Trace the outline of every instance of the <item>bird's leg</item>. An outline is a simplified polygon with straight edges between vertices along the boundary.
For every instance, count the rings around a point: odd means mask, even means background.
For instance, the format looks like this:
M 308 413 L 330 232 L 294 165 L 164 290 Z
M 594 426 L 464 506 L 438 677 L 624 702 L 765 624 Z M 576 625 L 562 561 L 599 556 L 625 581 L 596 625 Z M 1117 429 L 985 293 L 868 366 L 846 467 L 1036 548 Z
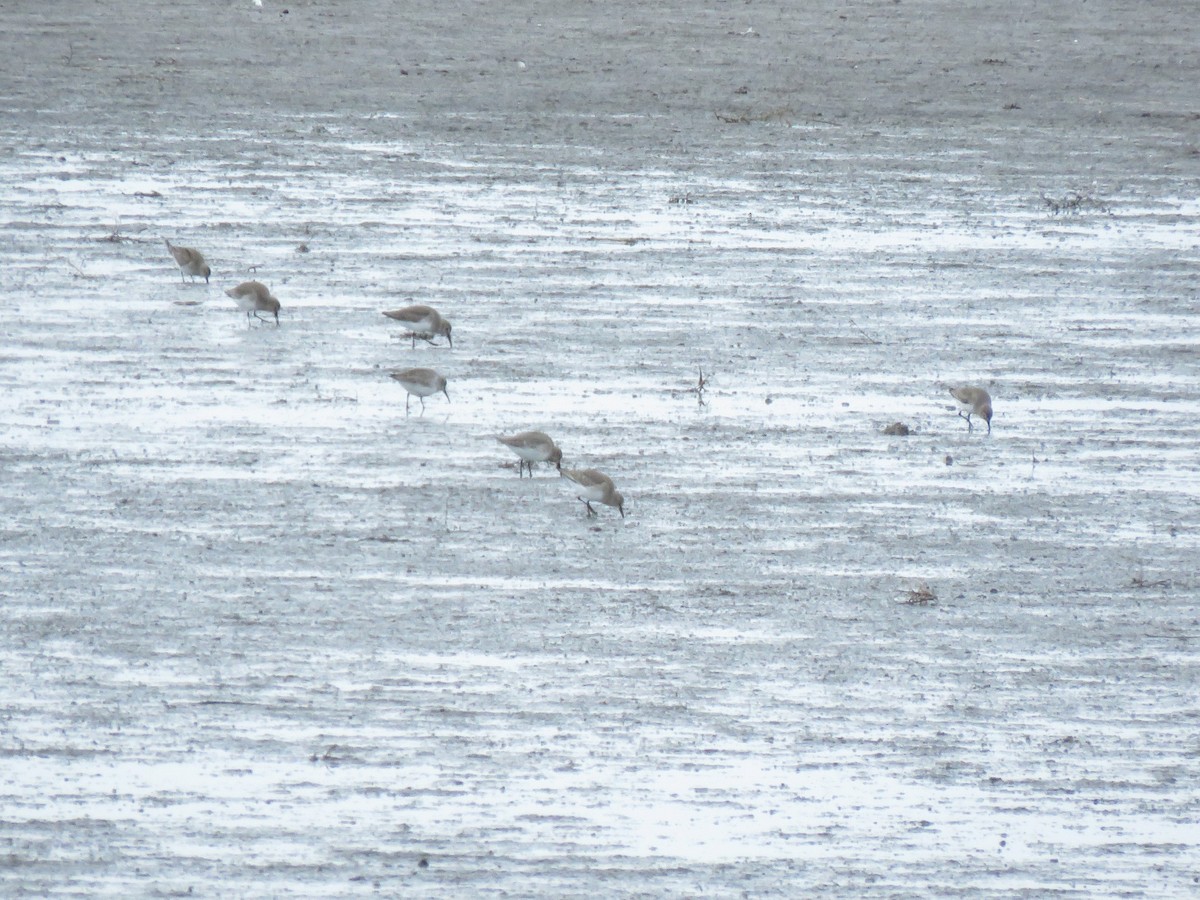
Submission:
M 412 349 L 415 349 L 416 332 L 410 332 L 410 335 L 412 339 L 412 343 L 411 345 Z
M 411 398 L 411 394 L 406 394 L 406 416 L 409 415 L 409 407 Z
M 965 414 L 960 410 L 957 414 L 959 418 L 964 418 L 968 424 L 969 432 L 970 433 L 972 429 L 970 418 L 970 413 Z
M 421 405 L 421 415 L 423 416 L 425 410 L 424 397 L 422 396 L 418 399 L 420 399 Z
M 596 515 L 595 510 L 590 506 L 590 501 L 582 497 L 576 498 L 585 503 L 587 510 L 587 515 L 590 517 Z

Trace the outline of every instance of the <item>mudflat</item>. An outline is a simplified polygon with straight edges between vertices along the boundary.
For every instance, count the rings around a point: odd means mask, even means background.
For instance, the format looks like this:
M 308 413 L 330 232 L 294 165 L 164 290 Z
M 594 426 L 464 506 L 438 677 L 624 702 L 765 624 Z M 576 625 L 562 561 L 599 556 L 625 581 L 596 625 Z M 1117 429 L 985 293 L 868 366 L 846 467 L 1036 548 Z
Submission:
M 1200 162 L 1200 21 L 1186 3 L 629 3 L 236 2 L 7 3 L 0 7 L 0 887 L 4 895 L 394 896 L 1193 897 L 1197 888 L 1200 482 L 1200 328 L 1197 305 Z M 526 479 L 496 434 L 546 431 L 569 468 L 605 471 L 626 502 L 588 517 L 575 486 L 543 463 Z M 381 311 L 427 303 L 453 323 L 454 343 L 414 341 Z M 223 291 L 259 280 L 281 301 L 280 324 L 249 321 Z M 991 434 L 960 419 L 950 387 L 983 386 L 994 402 Z M 449 382 L 421 411 L 389 372 L 433 368 Z M 162 239 L 203 252 L 212 283 L 184 282 Z

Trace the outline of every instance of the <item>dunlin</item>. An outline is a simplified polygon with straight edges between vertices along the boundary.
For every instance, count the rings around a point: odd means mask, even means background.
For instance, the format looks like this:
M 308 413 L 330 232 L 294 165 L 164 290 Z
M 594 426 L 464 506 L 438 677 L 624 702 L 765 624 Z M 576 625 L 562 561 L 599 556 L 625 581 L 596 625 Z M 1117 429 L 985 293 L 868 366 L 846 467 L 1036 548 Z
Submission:
M 440 392 L 444 393 L 449 401 L 446 378 L 430 368 L 413 368 L 390 373 L 392 378 L 398 381 L 406 389 L 406 415 L 408 414 L 411 395 L 416 395 L 421 399 L 422 413 L 424 413 L 424 397 Z
M 246 281 L 234 288 L 228 289 L 224 292 L 247 314 L 248 325 L 251 314 L 261 321 L 265 321 L 258 313 L 262 311 L 272 313 L 278 327 L 279 321 L 280 302 L 273 296 L 265 285 L 257 281 Z
M 174 246 L 169 240 L 164 238 L 167 248 L 181 270 L 181 281 L 185 275 L 192 277 L 193 281 L 197 277 L 203 277 L 207 285 L 211 273 L 211 269 L 200 252 L 194 249 Z
M 496 436 L 497 440 L 511 449 L 519 458 L 519 478 L 527 467 L 532 478 L 532 466 L 534 462 L 553 462 L 561 473 L 562 452 L 548 435 L 539 431 L 529 431 L 507 436 Z
M 950 388 L 950 392 L 959 403 L 960 407 L 958 415 L 966 419 L 968 426 L 969 434 L 973 429 L 971 418 L 972 413 L 980 416 L 987 422 L 987 432 L 990 436 L 990 424 L 993 414 L 990 394 L 982 388 L 968 386 L 966 387 Z
M 400 309 L 384 311 L 383 315 L 403 323 L 411 333 L 413 348 L 418 337 L 431 343 L 435 336 L 444 335 L 452 348 L 451 324 L 439 314 L 437 310 L 427 305 L 412 305 Z
M 561 469 L 561 476 L 573 482 L 582 490 L 578 498 L 584 502 L 589 516 L 596 515 L 590 503 L 594 501 L 617 508 L 624 519 L 623 497 L 615 488 L 611 478 L 596 469 L 579 470 Z

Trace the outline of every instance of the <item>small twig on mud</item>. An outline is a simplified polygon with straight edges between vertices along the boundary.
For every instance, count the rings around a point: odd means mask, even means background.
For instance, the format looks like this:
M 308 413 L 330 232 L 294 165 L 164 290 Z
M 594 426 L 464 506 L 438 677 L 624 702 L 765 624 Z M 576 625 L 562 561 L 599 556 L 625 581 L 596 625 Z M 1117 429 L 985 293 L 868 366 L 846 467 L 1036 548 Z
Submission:
M 136 242 L 140 239 L 130 235 L 145 232 L 147 226 L 139 222 L 131 222 L 124 226 L 118 221 L 111 225 L 106 225 L 108 232 L 105 236 L 97 239 L 97 241 L 110 243 Z
M 80 278 L 87 278 L 89 277 L 85 271 L 71 260 L 64 257 L 64 260 L 72 271 L 75 277 Z
M 1169 588 L 1173 582 L 1167 579 L 1148 581 L 1144 577 L 1140 576 L 1134 576 L 1131 580 L 1130 586 L 1136 588 L 1154 588 L 1156 587 Z
M 795 117 L 794 111 L 789 107 L 775 107 L 732 114 L 726 114 L 714 112 L 715 117 L 724 124 L 743 124 L 781 122 L 791 122 Z
M 324 403 L 358 403 L 357 396 L 351 396 L 337 393 L 323 394 L 322 393 L 320 384 L 314 383 L 313 385 L 316 401 Z
M 704 392 L 708 384 L 709 380 L 704 374 L 701 366 L 698 370 L 698 378 L 696 387 L 690 391 L 696 394 L 700 409 L 708 405 L 704 395 Z
M 310 758 L 310 762 L 319 762 L 332 763 L 337 761 L 337 758 L 333 756 L 333 751 L 337 749 L 337 745 L 330 745 L 323 754 L 314 753 Z
M 849 322 L 867 342 L 873 345 L 879 345 L 883 342 L 873 338 L 852 319 L 848 319 Z
M 915 605 L 926 606 L 935 604 L 937 599 L 936 595 L 932 590 L 927 583 L 923 582 L 915 589 L 909 590 L 904 598 L 900 601 L 906 605 Z

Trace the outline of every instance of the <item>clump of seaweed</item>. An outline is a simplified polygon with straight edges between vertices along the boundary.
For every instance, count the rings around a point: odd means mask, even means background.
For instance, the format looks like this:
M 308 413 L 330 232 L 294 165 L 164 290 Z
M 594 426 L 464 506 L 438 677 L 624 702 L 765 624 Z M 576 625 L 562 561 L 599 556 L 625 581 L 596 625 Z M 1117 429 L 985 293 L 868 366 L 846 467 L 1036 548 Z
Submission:
M 765 108 L 727 113 L 713 112 L 717 119 L 722 123 L 729 124 L 781 123 L 789 124 L 797 118 L 794 110 L 787 106 Z
M 1078 192 L 1071 192 L 1060 198 L 1043 195 L 1042 199 L 1052 215 L 1069 214 L 1078 214 L 1089 210 L 1105 213 L 1111 212 L 1109 205 L 1089 195 Z
M 935 605 L 937 599 L 936 595 L 926 582 L 922 582 L 918 587 L 909 590 L 901 601 L 904 605 L 925 606 Z
M 883 434 L 890 436 L 909 436 L 912 432 L 909 426 L 904 423 L 897 421 L 884 428 Z

